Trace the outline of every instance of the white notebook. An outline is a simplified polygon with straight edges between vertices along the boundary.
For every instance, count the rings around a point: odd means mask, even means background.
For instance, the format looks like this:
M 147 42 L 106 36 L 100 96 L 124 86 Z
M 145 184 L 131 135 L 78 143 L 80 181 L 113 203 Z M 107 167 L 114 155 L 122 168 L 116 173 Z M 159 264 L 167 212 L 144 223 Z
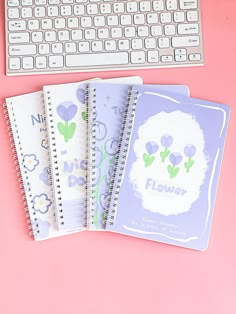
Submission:
M 54 203 L 51 183 L 49 173 L 49 147 L 47 139 L 45 114 L 42 91 L 9 98 L 6 99 L 6 115 L 10 132 L 13 149 L 15 156 L 23 198 L 25 202 L 25 208 L 28 219 L 30 233 L 34 236 L 35 240 L 41 240 L 67 234 L 63 231 L 58 231 L 54 213 Z

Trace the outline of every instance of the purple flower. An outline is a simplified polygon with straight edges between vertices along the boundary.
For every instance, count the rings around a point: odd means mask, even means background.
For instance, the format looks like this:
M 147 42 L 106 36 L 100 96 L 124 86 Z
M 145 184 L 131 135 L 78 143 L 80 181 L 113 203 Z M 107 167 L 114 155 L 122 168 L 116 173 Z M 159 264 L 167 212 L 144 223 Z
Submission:
M 76 92 L 76 96 L 80 103 L 85 104 L 85 90 L 81 88 L 78 88 Z
M 61 103 L 57 106 L 57 112 L 61 119 L 67 122 L 73 119 L 77 112 L 77 106 L 70 101 L 66 101 Z
M 109 186 L 110 184 L 112 179 L 113 179 L 115 172 L 115 166 L 112 165 L 112 167 L 111 165 L 107 173 L 106 178 L 106 182 Z
M 100 168 L 96 168 L 94 169 L 94 173 L 95 181 L 92 183 L 97 184 L 99 181 L 101 176 L 101 172 Z
M 181 163 L 183 157 L 182 156 L 182 155 L 176 152 L 174 153 L 172 153 L 169 157 L 169 159 L 172 164 L 173 165 L 175 166 Z
M 118 149 L 118 140 L 113 138 L 112 138 L 108 140 L 107 140 L 105 144 L 105 149 L 107 154 L 112 156 L 116 154 Z
M 157 143 L 153 141 L 149 141 L 151 142 L 147 142 L 146 145 L 146 150 L 150 156 L 151 155 L 154 154 L 158 151 L 159 147 Z
M 96 139 L 99 140 L 103 140 L 106 136 L 107 130 L 105 124 L 99 121 L 97 121 L 95 125 L 96 129 Z
M 191 145 L 186 145 L 184 149 L 184 152 L 187 157 L 191 158 L 195 155 L 196 151 L 196 147 L 195 146 L 190 144 Z
M 166 134 L 162 136 L 161 139 L 161 144 L 166 148 L 168 148 L 172 145 L 173 141 L 173 137 L 167 134 Z
M 41 174 L 40 172 L 39 178 L 42 182 L 43 181 L 44 184 L 49 185 L 50 185 L 50 183 L 49 178 L 50 180 L 49 171 L 49 167 L 45 167 L 42 172 Z
M 29 171 L 34 171 L 39 164 L 39 160 L 37 158 L 35 154 L 27 154 L 23 156 L 23 164 L 24 168 L 25 168 Z

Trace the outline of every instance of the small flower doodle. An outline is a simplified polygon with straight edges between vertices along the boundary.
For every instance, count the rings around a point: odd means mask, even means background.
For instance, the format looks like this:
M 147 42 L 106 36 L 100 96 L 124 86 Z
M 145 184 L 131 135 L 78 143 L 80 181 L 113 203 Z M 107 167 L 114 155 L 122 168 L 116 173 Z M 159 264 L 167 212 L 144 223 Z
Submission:
M 49 147 L 48 142 L 46 139 L 43 139 L 41 143 L 41 147 L 42 147 L 46 149 L 50 148 Z
M 75 116 L 77 112 L 77 107 L 73 102 L 69 101 L 67 101 L 60 103 L 57 107 L 57 112 L 59 116 L 65 123 L 59 122 L 58 122 L 57 126 L 59 131 L 64 137 L 65 142 L 69 142 L 67 141 L 72 138 L 75 132 L 76 128 L 76 123 L 74 122 L 69 123 Z
M 85 90 L 82 88 L 78 88 L 76 92 L 76 96 L 79 102 L 84 105 L 86 101 L 86 99 Z M 86 111 L 83 111 L 81 114 L 82 119 L 85 121 L 87 121 L 88 116 Z
M 170 154 L 170 150 L 168 148 L 172 145 L 173 141 L 173 137 L 167 134 L 161 137 L 161 143 L 164 148 L 165 148 L 164 150 L 160 152 L 160 156 L 162 160 L 163 163 L 169 155 Z
M 196 154 L 196 147 L 193 145 L 186 145 L 184 149 L 184 153 L 187 158 L 188 156 L 188 160 L 184 163 L 184 166 L 187 172 L 188 173 L 193 165 L 194 165 L 195 161 L 191 158 Z
M 99 121 L 96 121 L 95 125 L 96 129 L 96 139 L 99 140 L 103 140 L 106 136 L 107 132 L 106 125 L 103 123 Z
M 152 155 L 154 154 L 158 151 L 159 147 L 157 143 L 153 141 L 149 141 L 151 142 L 147 142 L 145 147 L 147 152 L 143 154 L 143 158 L 145 165 L 145 167 L 147 167 L 151 165 L 154 161 L 155 160 L 155 156 Z
M 51 201 L 45 193 L 42 193 L 42 194 L 34 196 L 33 201 L 33 207 L 35 211 L 38 211 L 43 214 L 47 213 L 52 203 Z
M 39 160 L 37 158 L 35 154 L 26 154 L 25 156 L 24 154 L 23 160 L 23 164 L 24 168 L 25 168 L 29 171 L 34 171 L 39 164 Z
M 171 179 L 177 176 L 178 173 L 180 168 L 176 166 L 178 166 L 181 163 L 183 158 L 182 155 L 176 152 L 175 152 L 171 154 L 170 153 L 169 159 L 171 163 L 172 164 L 168 165 L 167 169 Z
M 50 177 L 49 172 L 49 167 L 45 167 L 41 173 L 40 172 L 39 178 L 44 184 L 49 186 L 50 184 L 50 179 L 49 181 Z
M 108 155 L 113 156 L 117 153 L 118 149 L 118 140 L 113 138 L 112 138 L 108 140 L 107 140 L 105 144 L 105 150 Z

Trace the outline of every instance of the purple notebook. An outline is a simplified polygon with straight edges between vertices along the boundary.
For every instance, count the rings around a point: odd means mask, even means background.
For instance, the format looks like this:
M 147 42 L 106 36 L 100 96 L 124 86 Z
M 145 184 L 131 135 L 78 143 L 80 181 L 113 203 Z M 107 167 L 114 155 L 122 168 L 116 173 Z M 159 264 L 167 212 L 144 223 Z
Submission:
M 87 91 L 88 99 L 90 105 L 89 124 L 89 138 L 90 166 L 91 170 L 88 178 L 90 186 L 89 193 L 88 220 L 88 229 L 99 230 L 104 230 L 107 210 L 110 197 L 110 190 L 114 169 L 114 162 L 118 147 L 118 143 L 124 110 L 127 100 L 127 94 L 131 86 L 143 82 L 135 78 L 128 78 L 128 84 L 109 84 L 101 82 L 99 83 L 90 83 Z M 187 96 L 189 95 L 189 90 L 187 86 L 179 85 L 149 85 L 150 90 L 155 91 L 161 90 Z
M 220 169 L 230 110 L 228 106 L 192 98 L 180 96 L 163 92 L 154 92 L 145 86 L 136 87 L 132 90 L 130 102 L 125 113 L 125 120 L 119 153 L 119 157 L 116 162 L 115 181 L 113 187 L 106 229 L 112 231 L 138 237 L 204 251 L 207 248 Z

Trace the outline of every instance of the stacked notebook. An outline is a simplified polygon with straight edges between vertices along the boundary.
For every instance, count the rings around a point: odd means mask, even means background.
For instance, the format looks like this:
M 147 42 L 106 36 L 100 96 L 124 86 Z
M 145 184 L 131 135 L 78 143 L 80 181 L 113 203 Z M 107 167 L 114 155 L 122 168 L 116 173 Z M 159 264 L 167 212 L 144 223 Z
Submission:
M 229 106 L 189 97 L 189 90 L 187 86 L 177 85 L 143 85 L 141 77 L 127 77 L 118 79 L 102 80 L 98 79 L 69 84 L 46 86 L 39 92 L 7 98 L 5 106 L 7 119 L 19 174 L 24 202 L 32 235 L 37 241 L 85 230 L 105 230 L 204 251 L 208 244 L 221 163 L 229 118 Z

